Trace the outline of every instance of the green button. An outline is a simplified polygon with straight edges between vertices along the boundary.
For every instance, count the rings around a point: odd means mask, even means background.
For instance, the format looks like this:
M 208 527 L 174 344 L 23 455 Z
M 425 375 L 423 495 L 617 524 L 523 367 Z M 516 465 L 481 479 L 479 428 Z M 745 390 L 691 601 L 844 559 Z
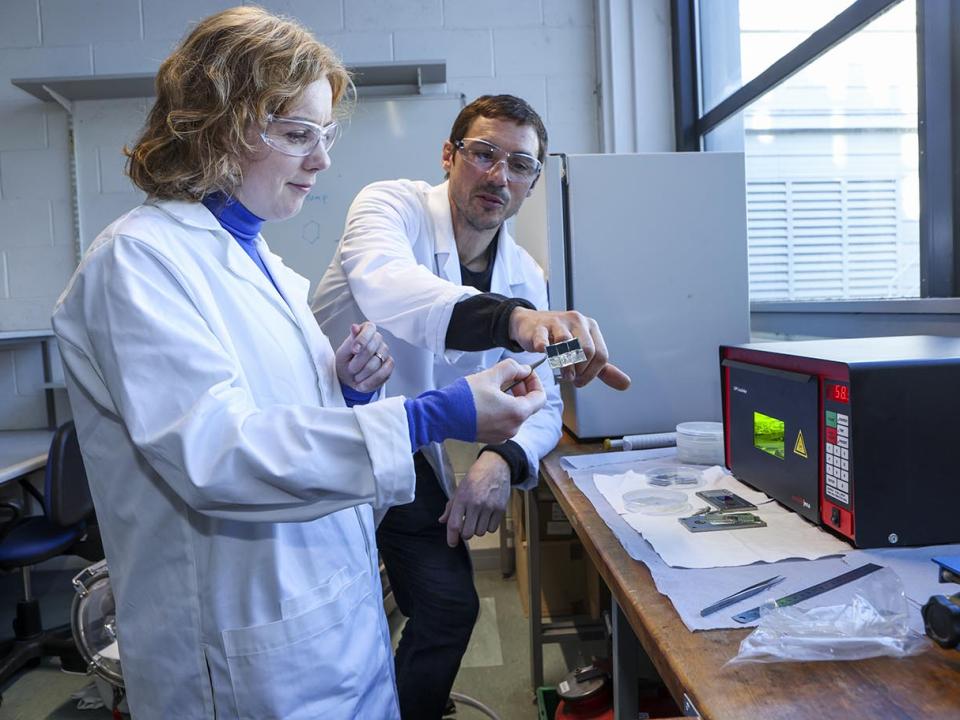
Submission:
M 826 419 L 826 425 L 833 428 L 837 427 L 837 412 L 827 410 L 825 411 Z

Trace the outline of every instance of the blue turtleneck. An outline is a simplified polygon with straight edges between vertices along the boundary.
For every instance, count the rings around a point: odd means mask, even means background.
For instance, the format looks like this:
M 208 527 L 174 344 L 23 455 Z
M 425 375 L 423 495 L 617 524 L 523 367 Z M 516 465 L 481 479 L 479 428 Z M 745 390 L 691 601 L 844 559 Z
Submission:
M 412 450 L 416 450 L 430 442 L 441 442 L 448 437 L 472 442 L 476 436 L 476 407 L 467 381 L 461 378 L 451 385 L 437 390 L 425 392 L 416 398 L 405 400 L 404 404 L 407 416 Z M 274 286 L 281 295 L 279 288 L 266 267 L 256 247 L 256 241 L 264 221 L 249 210 L 238 200 L 218 191 L 203 198 L 202 203 L 217 219 L 223 228 L 228 231 Z M 376 394 L 358 391 L 341 382 L 342 390 L 347 407 L 370 402 Z
M 218 191 L 203 198 L 202 203 L 217 219 L 223 228 L 227 230 L 235 239 L 243 250 L 254 262 L 280 293 L 279 289 L 269 272 L 256 247 L 256 240 L 265 221 L 248 210 L 237 198 L 229 197 Z

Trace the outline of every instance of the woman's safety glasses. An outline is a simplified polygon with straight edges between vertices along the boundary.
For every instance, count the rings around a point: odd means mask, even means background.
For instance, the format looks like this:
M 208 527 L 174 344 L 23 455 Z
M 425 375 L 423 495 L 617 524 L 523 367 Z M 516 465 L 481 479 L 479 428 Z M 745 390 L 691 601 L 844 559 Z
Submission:
M 339 135 L 339 126 L 335 121 L 323 126 L 305 120 L 291 119 L 281 117 L 270 114 L 267 118 L 267 124 L 260 137 L 270 147 L 286 155 L 301 157 L 311 155 L 320 143 L 328 153 Z
M 453 145 L 460 151 L 462 157 L 470 164 L 486 173 L 501 163 L 505 163 L 507 174 L 507 179 L 512 182 L 523 183 L 531 183 L 537 178 L 543 164 L 536 158 L 526 153 L 513 153 L 507 152 L 495 145 L 484 140 L 472 138 L 464 138 Z

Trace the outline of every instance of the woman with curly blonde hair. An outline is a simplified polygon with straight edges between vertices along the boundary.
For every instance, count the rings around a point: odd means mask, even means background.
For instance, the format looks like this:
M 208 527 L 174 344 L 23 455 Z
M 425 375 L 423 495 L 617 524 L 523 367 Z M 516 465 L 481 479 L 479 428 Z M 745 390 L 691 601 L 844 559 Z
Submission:
M 399 718 L 390 645 L 382 606 L 372 511 L 411 501 L 415 485 L 411 450 L 448 437 L 497 443 L 506 439 L 545 401 L 536 374 L 512 361 L 416 398 L 376 398 L 394 365 L 388 349 L 372 323 L 356 324 L 335 352 L 307 308 L 308 282 L 271 253 L 260 232 L 264 222 L 290 218 L 299 211 L 319 172 L 326 170 L 337 131 L 334 113 L 350 86 L 349 76 L 335 55 L 298 24 L 253 7 L 226 10 L 201 21 L 162 65 L 157 76 L 157 98 L 141 137 L 128 154 L 128 174 L 149 198 L 105 229 L 91 246 L 60 299 L 53 316 L 77 430 L 101 529 L 115 598 L 119 649 L 129 705 L 136 720 L 214 718 Z M 500 387 L 524 378 L 511 395 Z

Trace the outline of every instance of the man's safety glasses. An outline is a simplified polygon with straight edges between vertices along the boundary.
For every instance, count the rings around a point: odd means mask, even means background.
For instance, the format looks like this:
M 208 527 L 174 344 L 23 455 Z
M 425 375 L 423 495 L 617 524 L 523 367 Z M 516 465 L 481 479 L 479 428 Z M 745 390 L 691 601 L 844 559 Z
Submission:
M 311 155 L 320 143 L 328 153 L 339 135 L 339 126 L 335 121 L 323 126 L 305 120 L 289 119 L 269 114 L 267 118 L 267 124 L 260 137 L 270 147 L 286 155 L 301 157 Z
M 525 153 L 513 153 L 507 152 L 495 145 L 484 140 L 473 138 L 465 138 L 453 143 L 466 161 L 483 172 L 488 172 L 501 163 L 505 163 L 508 181 L 520 183 L 532 183 L 539 174 L 542 164 L 537 158 Z

